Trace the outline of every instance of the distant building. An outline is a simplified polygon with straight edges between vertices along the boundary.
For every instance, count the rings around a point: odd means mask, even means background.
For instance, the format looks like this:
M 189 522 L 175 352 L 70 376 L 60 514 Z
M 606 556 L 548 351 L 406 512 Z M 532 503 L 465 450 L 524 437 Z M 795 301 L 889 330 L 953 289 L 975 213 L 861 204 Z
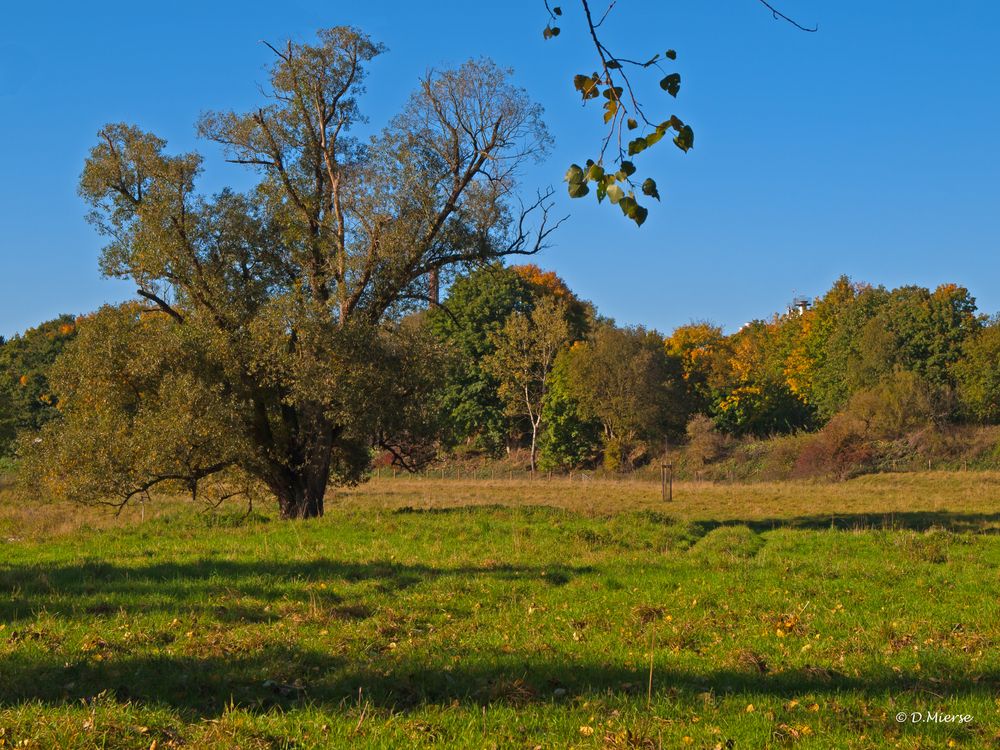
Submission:
M 787 309 L 789 315 L 795 314 L 802 315 L 810 308 L 811 303 L 809 299 L 805 297 L 795 297 L 790 304 Z

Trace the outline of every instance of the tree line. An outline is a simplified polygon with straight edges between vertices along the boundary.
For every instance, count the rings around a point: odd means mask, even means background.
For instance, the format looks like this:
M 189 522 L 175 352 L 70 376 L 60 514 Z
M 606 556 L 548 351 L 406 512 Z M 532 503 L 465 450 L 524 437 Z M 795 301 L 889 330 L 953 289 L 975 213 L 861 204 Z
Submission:
M 493 454 L 516 445 L 528 447 L 532 466 L 562 470 L 599 465 L 610 471 L 633 468 L 660 456 L 668 445 L 846 429 L 841 452 L 852 442 L 899 438 L 915 430 L 965 424 L 995 424 L 1000 418 L 1000 323 L 979 313 L 968 289 L 948 283 L 932 291 L 915 285 L 890 290 L 840 277 L 825 294 L 728 334 L 712 323 L 698 322 L 680 326 L 668 335 L 641 327 L 620 327 L 574 295 L 558 277 L 529 266 L 484 268 L 456 281 L 440 309 L 427 312 L 428 325 L 442 341 L 461 353 L 445 388 L 444 407 L 450 418 L 449 445 Z
M 454 277 L 441 303 L 406 313 L 392 328 L 412 354 L 390 361 L 389 384 L 376 387 L 386 351 L 370 352 L 369 370 L 353 374 L 357 397 L 374 415 L 353 459 L 333 481 L 359 481 L 377 459 L 411 470 L 458 456 L 496 457 L 521 450 L 531 469 L 558 470 L 601 467 L 608 471 L 630 470 L 662 456 L 665 445 L 684 446 L 708 462 L 724 441 L 796 433 L 819 436 L 801 452 L 827 451 L 813 462 L 855 460 L 868 441 L 898 438 L 922 429 L 1000 423 L 1000 323 L 981 314 L 967 289 L 948 283 L 933 290 L 911 285 L 890 290 L 841 278 L 822 296 L 727 334 L 711 323 L 690 323 L 666 335 L 638 326 L 619 326 L 572 292 L 561 278 L 532 264 L 488 263 Z M 237 441 L 239 433 L 190 379 L 170 373 L 170 359 L 183 351 L 183 341 L 154 371 L 138 348 L 155 339 L 161 348 L 170 317 L 144 315 L 133 302 L 76 319 L 64 315 L 0 345 L 0 452 L 14 456 L 19 432 L 28 472 L 48 479 L 48 489 L 91 500 L 111 492 L 112 474 L 130 472 L 140 482 L 145 467 L 168 460 L 180 463 L 196 445 Z M 61 436 L 60 464 L 52 464 L 53 450 L 32 450 L 47 427 Z M 66 418 L 60 400 L 66 398 L 84 415 Z M 100 444 L 113 434 L 120 445 L 111 457 Z M 218 497 L 237 491 L 232 478 L 215 490 Z M 194 489 L 198 484 L 180 476 L 173 482 Z

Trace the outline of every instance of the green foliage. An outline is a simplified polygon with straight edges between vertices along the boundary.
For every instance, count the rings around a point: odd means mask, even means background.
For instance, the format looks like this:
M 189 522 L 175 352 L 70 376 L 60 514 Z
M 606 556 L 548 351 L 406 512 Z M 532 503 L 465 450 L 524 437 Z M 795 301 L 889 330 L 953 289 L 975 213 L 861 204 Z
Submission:
M 603 152 L 597 161 L 588 159 L 584 168 L 572 163 L 564 177 L 571 198 L 580 198 L 590 193 L 589 183 L 594 182 L 598 202 L 608 199 L 610 203 L 619 207 L 625 216 L 641 226 L 648 215 L 648 210 L 636 201 L 636 182 L 632 179 L 636 171 L 635 163 L 625 158 L 625 153 L 619 155 L 617 172 L 603 169 Z M 646 134 L 635 137 L 627 143 L 627 156 L 632 157 L 655 145 L 671 128 L 677 133 L 673 140 L 676 146 L 685 152 L 693 147 L 694 137 L 693 130 L 675 116 L 650 129 Z M 621 91 L 608 88 L 604 93 L 609 100 L 606 105 L 606 121 L 615 120 L 621 129 L 618 112 Z M 654 179 L 646 177 L 638 188 L 642 194 L 660 200 L 660 196 Z M 578 75 L 574 82 L 587 100 L 597 88 L 589 86 L 594 80 Z M 630 119 L 629 130 L 635 127 Z
M 504 404 L 498 392 L 498 380 L 484 366 L 485 359 L 495 352 L 497 335 L 512 314 L 529 312 L 533 305 L 531 285 L 514 270 L 496 263 L 455 279 L 441 307 L 428 311 L 428 325 L 438 338 L 453 349 L 455 356 L 444 394 L 444 408 L 450 416 L 456 439 L 460 441 L 473 441 L 488 452 L 497 453 L 504 447 L 508 433 Z
M 807 395 L 823 415 L 830 416 L 844 406 L 853 393 L 875 385 L 898 369 L 914 372 L 936 387 L 954 386 L 952 368 L 961 357 L 964 344 L 982 325 L 975 311 L 975 302 L 966 289 L 953 285 L 943 285 L 934 291 L 912 286 L 889 291 L 881 287 L 858 287 L 851 290 L 843 279 L 813 312 L 818 324 L 808 339 L 807 348 L 814 361 Z
M 206 491 L 210 494 L 245 483 L 245 476 L 236 476 L 232 470 L 241 454 L 251 451 L 237 422 L 238 407 L 220 385 L 191 374 L 199 353 L 194 342 L 164 316 L 144 316 L 136 303 L 104 308 L 79 325 L 77 336 L 51 369 L 51 385 L 59 397 L 60 419 L 48 422 L 37 435 L 24 436 L 21 479 L 47 497 L 58 497 L 84 502 L 122 502 L 160 483 L 166 491 Z M 204 486 L 217 477 L 221 481 L 208 490 Z
M 576 468 L 592 464 L 600 450 L 601 424 L 597 419 L 583 417 L 579 403 L 573 395 L 569 377 L 569 362 L 572 355 L 565 349 L 556 359 L 549 377 L 548 391 L 543 405 L 542 416 L 544 427 L 540 441 L 539 466 L 542 470 L 558 469 L 563 470 Z
M 493 335 L 493 352 L 482 361 L 485 369 L 495 377 L 499 385 L 498 394 L 503 401 L 507 415 L 527 420 L 530 432 L 530 465 L 533 471 L 536 465 L 537 441 L 543 418 L 543 407 L 548 391 L 549 379 L 556 357 L 570 341 L 569 304 L 552 294 L 538 300 L 530 314 L 513 311 L 501 330 Z
M 845 408 L 843 414 L 858 421 L 863 427 L 863 432 L 870 437 L 888 439 L 897 438 L 950 416 L 946 397 L 923 378 L 915 373 L 907 370 L 897 370 L 874 386 L 854 393 Z
M 382 358 L 377 368 L 394 373 L 392 377 L 382 379 L 383 387 L 379 395 L 379 404 L 372 409 L 374 444 L 391 455 L 393 464 L 409 470 L 418 470 L 437 457 L 441 451 L 455 445 L 456 438 L 446 400 L 451 382 L 448 376 L 456 369 L 455 352 L 438 338 L 427 323 L 427 313 L 423 311 L 403 320 L 400 326 L 385 327 L 379 340 L 380 346 L 370 354 L 372 358 Z
M 678 361 L 665 353 L 660 334 L 640 328 L 619 328 L 607 322 L 597 327 L 589 340 L 576 343 L 568 352 L 567 373 L 570 392 L 579 406 L 579 412 L 585 419 L 599 421 L 602 426 L 605 465 L 620 468 L 629 467 L 639 460 L 650 443 L 657 442 L 667 435 L 679 435 L 687 419 L 682 372 Z
M 468 443 L 495 455 L 506 446 L 512 432 L 510 422 L 512 399 L 520 401 L 508 383 L 503 394 L 501 385 L 508 368 L 486 366 L 507 337 L 502 332 L 511 318 L 529 322 L 536 306 L 550 298 L 560 306 L 568 340 L 576 340 L 585 335 L 594 316 L 593 306 L 578 299 L 555 273 L 547 272 L 532 264 L 508 267 L 493 263 L 458 277 L 451 286 L 441 308 L 428 310 L 428 325 L 440 341 L 448 345 L 454 354 L 444 396 L 444 408 L 449 415 L 452 433 L 456 441 Z M 543 382 L 534 377 L 530 381 L 537 385 Z
M 808 428 L 814 424 L 813 410 L 783 384 L 770 381 L 764 381 L 759 383 L 748 383 L 737 386 L 716 401 L 712 408 L 714 420 L 719 429 L 731 435 L 750 435 L 761 436 L 785 433 Z
M 983 423 L 994 424 L 1000 422 L 1000 321 L 995 320 L 989 325 L 985 326 L 973 336 L 966 340 L 963 349 L 963 356 L 952 364 L 951 371 L 955 379 L 962 410 L 967 418 Z
M 49 382 L 49 371 L 54 361 L 76 334 L 76 324 L 73 316 L 64 315 L 30 329 L 6 342 L 0 342 L 0 456 L 10 455 L 14 447 L 14 438 L 19 431 L 36 431 L 57 415 L 58 400 Z

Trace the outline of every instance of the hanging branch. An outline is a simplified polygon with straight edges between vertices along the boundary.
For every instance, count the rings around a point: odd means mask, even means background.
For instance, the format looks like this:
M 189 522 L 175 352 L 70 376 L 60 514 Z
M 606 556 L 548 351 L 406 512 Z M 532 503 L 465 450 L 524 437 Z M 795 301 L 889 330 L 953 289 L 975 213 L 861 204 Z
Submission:
M 608 128 L 596 160 L 588 159 L 583 167 L 573 163 L 565 175 L 570 198 L 580 198 L 590 193 L 590 183 L 594 184 L 598 203 L 607 198 L 640 227 L 645 220 L 649 211 L 637 202 L 636 191 L 659 201 L 660 195 L 655 180 L 649 176 L 640 182 L 635 176 L 637 169 L 631 158 L 656 144 L 671 130 L 674 134 L 672 140 L 676 147 L 687 153 L 694 145 L 694 130 L 676 115 L 658 122 L 649 116 L 637 96 L 630 74 L 653 68 L 660 72 L 659 87 L 674 98 L 678 95 L 681 83 L 680 73 L 665 71 L 663 62 L 676 60 L 676 52 L 671 48 L 644 61 L 616 55 L 600 38 L 598 31 L 616 5 L 616 0 L 612 0 L 599 18 L 595 20 L 588 0 L 580 0 L 583 16 L 600 65 L 600 71 L 574 75 L 573 84 L 585 103 L 601 96 L 605 98 L 603 119 Z M 548 0 L 543 1 L 550 20 L 543 31 L 544 39 L 556 38 L 562 32 L 558 24 L 563 12 L 560 6 L 550 6 Z M 818 27 L 808 28 L 786 15 L 764 0 L 758 0 L 778 19 L 784 20 L 802 31 L 815 32 Z M 611 143 L 615 143 L 614 169 L 605 168 L 605 160 Z M 630 132 L 639 130 L 634 138 Z

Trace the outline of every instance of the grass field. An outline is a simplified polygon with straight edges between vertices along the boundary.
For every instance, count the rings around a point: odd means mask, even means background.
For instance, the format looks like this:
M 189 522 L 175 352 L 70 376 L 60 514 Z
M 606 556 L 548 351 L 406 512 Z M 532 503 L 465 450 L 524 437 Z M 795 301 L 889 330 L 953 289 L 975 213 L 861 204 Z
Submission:
M 114 518 L 102 511 L 44 504 L 26 506 L 0 493 L 0 747 L 130 748 L 489 747 L 534 748 L 987 748 L 1000 743 L 1000 475 L 971 473 L 875 476 L 838 484 L 677 485 L 674 503 L 664 506 L 656 484 L 566 481 L 481 483 L 400 479 L 374 481 L 336 497 L 321 522 L 289 523 L 233 509 L 207 514 L 177 500 L 165 500 Z

